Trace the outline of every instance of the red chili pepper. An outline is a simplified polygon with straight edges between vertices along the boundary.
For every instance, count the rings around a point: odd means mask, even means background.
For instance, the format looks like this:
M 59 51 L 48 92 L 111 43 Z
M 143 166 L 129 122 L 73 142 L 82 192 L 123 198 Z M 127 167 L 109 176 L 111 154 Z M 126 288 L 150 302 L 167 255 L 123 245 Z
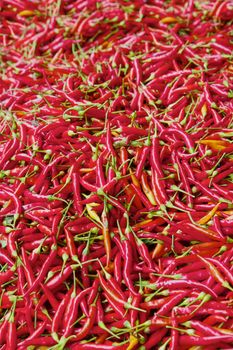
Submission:
M 226 318 L 224 316 L 218 315 L 212 315 L 208 316 L 207 318 L 204 318 L 206 319 L 202 322 L 210 326 L 215 325 L 213 324 L 224 322 L 224 323 L 226 322 Z
M 120 157 L 122 169 L 122 174 L 123 176 L 127 174 L 128 164 L 128 153 L 126 148 L 125 147 L 121 147 L 120 150 Z
M 70 298 L 72 293 L 73 293 L 73 289 L 70 289 L 66 294 L 62 301 L 60 303 L 58 308 L 57 309 L 52 321 L 51 332 L 52 330 L 52 336 L 56 338 L 58 332 L 61 325 L 63 315 L 68 302 Z
M 164 328 L 157 330 L 157 331 L 150 335 L 149 339 L 145 342 L 145 348 L 148 349 L 152 349 L 157 345 L 159 344 L 162 339 L 166 334 L 167 333 L 167 329 L 165 328 Z
M 123 308 L 126 302 L 118 297 L 118 295 L 113 291 L 111 291 L 110 287 L 103 278 L 99 272 L 98 271 L 98 275 L 100 282 L 100 283 L 106 294 L 106 296 L 112 304 L 112 306 L 119 315 L 121 315 L 122 318 L 124 314 L 124 310 Z
M 168 200 L 167 193 L 166 195 L 164 181 L 162 179 L 164 176 L 161 168 L 158 154 L 158 141 L 155 137 L 152 142 L 151 158 L 152 174 L 152 190 L 154 194 L 155 199 L 162 208 L 164 207 Z
M 182 335 L 179 340 L 179 345 L 182 346 L 190 346 L 195 345 L 204 346 L 208 345 L 215 344 L 218 342 L 222 344 L 225 343 L 232 343 L 233 339 L 233 337 L 232 335 L 228 335 L 210 336 L 201 336 L 203 337 L 194 336 Z
M 138 252 L 149 268 L 150 269 L 153 271 L 156 271 L 157 269 L 150 255 L 148 248 L 140 238 L 135 234 L 134 234 L 135 242 L 136 240 L 136 245 Z M 131 232 L 135 233 L 133 231 Z
M 172 309 L 179 303 L 189 294 L 188 291 L 183 291 L 183 293 L 178 294 L 171 298 L 170 299 L 165 305 L 161 306 L 161 307 L 157 312 L 155 317 L 156 319 L 157 315 L 159 316 L 166 316 L 168 312 Z
M 57 247 L 55 244 L 53 247 L 52 245 L 51 251 L 43 265 L 43 267 L 40 272 L 36 279 L 35 279 L 30 287 L 26 292 L 24 295 L 25 296 L 29 295 L 32 291 L 35 291 L 40 284 L 41 283 L 48 272 L 51 265 L 56 257 L 57 253 Z
M 217 298 L 217 295 L 209 288 L 205 285 L 201 283 L 193 281 L 187 280 L 167 280 L 169 281 L 165 281 L 157 283 L 156 282 L 156 287 L 159 288 L 164 288 L 171 289 L 171 290 L 175 288 L 183 288 L 187 287 L 188 288 L 192 286 L 197 289 L 201 289 L 215 298 Z
M 232 72 L 230 32 L 231 12 L 229 1 L 212 3 L 207 1 L 199 6 L 191 0 L 182 8 L 181 0 L 146 2 L 140 1 L 111 3 L 88 1 L 88 7 L 83 1 L 61 2 L 53 6 L 47 1 L 33 5 L 21 0 L 0 0 L 2 61 L 4 79 L 0 84 L 1 117 L 0 130 L 0 256 L 1 308 L 4 312 L 0 329 L 0 344 L 21 350 L 32 346 L 40 348 L 109 349 L 164 348 L 229 348 L 232 341 L 232 242 L 231 204 L 233 199 L 232 172 L 232 89 L 230 76 Z M 8 328 L 13 339 L 7 339 Z
M 70 257 L 73 261 L 79 262 L 79 260 L 77 254 L 77 249 L 75 245 L 74 238 L 72 234 L 69 230 L 68 228 L 64 228 L 66 240 L 66 242 L 68 249 Z
M 16 325 L 14 321 L 8 321 L 8 328 L 7 332 L 8 336 L 7 337 L 6 350 L 8 350 L 13 349 L 11 350 L 17 349 L 17 338 Z
M 131 279 L 130 280 L 130 276 L 132 272 L 133 257 L 132 248 L 130 241 L 125 237 L 121 231 L 119 224 L 118 223 L 118 228 L 121 239 L 122 251 L 122 256 L 124 260 L 123 271 L 123 277 L 126 284 L 129 289 L 132 293 L 133 295 L 137 295 L 137 292 L 136 292 Z
M 43 322 L 42 322 L 36 330 L 29 336 L 24 340 L 19 343 L 18 346 L 19 348 L 31 345 L 33 342 L 33 340 L 41 335 L 45 329 L 46 325 L 46 321 L 45 321 Z
M 70 306 L 69 319 L 68 318 L 67 323 L 65 326 L 65 330 L 63 336 L 63 338 L 67 339 L 70 335 L 72 331 L 73 325 L 75 321 L 77 318 L 78 311 L 78 307 L 83 298 L 89 293 L 91 289 L 89 288 L 88 288 L 73 296 L 74 292 L 71 294 L 71 302 L 67 305 Z M 81 339 L 82 339 L 81 332 L 80 333 L 80 339 L 76 334 L 76 340 Z
M 35 346 L 45 346 L 50 347 L 56 345 L 56 341 L 50 336 L 44 336 L 42 337 L 37 337 L 33 338 L 33 340 L 27 341 L 29 342 L 25 344 L 28 346 L 32 345 Z M 24 344 L 21 348 L 20 346 L 19 349 L 20 350 L 26 349 L 25 348 Z
M 46 286 L 50 289 L 54 289 L 56 288 L 69 278 L 73 271 L 73 269 L 72 265 L 67 265 L 64 269 L 63 271 L 62 271 L 58 274 L 51 278 L 46 284 Z
M 41 282 L 41 287 L 44 292 L 47 299 L 50 303 L 54 310 L 58 310 L 57 309 L 59 305 L 59 304 L 56 298 L 53 294 L 49 289 L 49 288 L 46 287 L 46 285 L 43 285 Z
M 137 209 L 141 209 L 143 206 L 138 194 L 136 192 L 131 184 L 128 184 L 127 180 L 123 180 L 123 182 L 125 186 L 125 191 L 128 198 L 127 197 L 127 202 L 130 203 L 132 202 L 137 208 Z
M 136 178 L 140 179 L 141 177 L 141 173 L 142 175 L 143 168 L 145 165 L 146 161 L 150 154 L 150 148 L 151 147 L 147 146 L 143 148 L 139 161 L 137 165 L 136 172 L 135 174 Z
M 186 229 L 191 230 L 192 230 L 193 234 L 194 232 L 198 235 L 199 234 L 204 236 L 205 237 L 209 237 L 211 240 L 222 241 L 226 240 L 221 237 L 214 231 L 210 229 L 202 228 L 191 223 L 185 223 L 185 221 L 182 225 L 185 231 Z M 178 227 L 177 228 L 178 230 Z
M 4 171 L 6 161 L 15 154 L 18 149 L 19 149 L 20 143 L 18 138 L 14 137 L 14 138 L 9 140 L 5 145 L 6 152 L 3 152 L 3 153 L 0 160 L 0 166 Z
M 0 249 L 0 259 L 1 263 L 7 263 L 11 268 L 14 264 L 14 262 L 12 260 L 5 251 L 1 248 Z
M 202 334 L 208 336 L 214 336 L 219 337 L 217 336 L 221 335 L 221 332 L 220 332 L 209 326 L 199 321 L 194 321 L 190 320 L 192 321 L 188 321 L 188 325 L 195 329 Z
M 115 257 L 114 262 L 114 278 L 118 284 L 121 284 L 122 280 L 122 256 L 120 252 L 118 252 Z

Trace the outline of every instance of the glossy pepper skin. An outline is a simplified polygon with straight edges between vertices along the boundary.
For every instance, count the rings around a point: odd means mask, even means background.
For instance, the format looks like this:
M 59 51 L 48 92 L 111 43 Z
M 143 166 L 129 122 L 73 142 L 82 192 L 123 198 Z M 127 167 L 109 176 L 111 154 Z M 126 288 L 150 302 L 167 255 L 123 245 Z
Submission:
M 232 342 L 233 313 L 232 308 L 233 283 L 232 272 L 233 234 L 232 133 L 232 10 L 230 0 L 220 1 L 143 0 L 86 1 L 76 0 L 56 1 L 0 0 L 1 23 L 0 30 L 1 60 L 0 95 L 0 340 L 2 350 L 49 349 L 116 349 L 123 350 L 172 349 L 230 349 Z

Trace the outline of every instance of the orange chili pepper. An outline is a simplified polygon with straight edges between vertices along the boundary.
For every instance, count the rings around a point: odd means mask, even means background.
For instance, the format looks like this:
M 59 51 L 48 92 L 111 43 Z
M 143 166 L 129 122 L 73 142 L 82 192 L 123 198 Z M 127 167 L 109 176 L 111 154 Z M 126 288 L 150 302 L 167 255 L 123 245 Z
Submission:
M 135 186 L 140 188 L 140 183 L 137 178 L 130 169 L 130 173 L 132 181 Z
M 127 195 L 129 198 L 129 203 L 132 198 L 133 198 L 133 204 L 139 209 L 141 209 L 143 206 L 141 201 L 138 195 L 135 191 L 131 184 L 129 184 L 125 187 L 125 191 Z
M 102 223 L 103 227 L 102 232 L 103 234 L 104 244 L 106 252 L 107 262 L 107 266 L 109 266 L 111 257 L 111 239 L 109 231 L 108 219 L 105 206 L 104 205 L 104 210 L 103 210 L 101 218 L 102 218 Z
M 224 216 L 221 214 L 226 214 L 230 216 L 233 215 L 233 210 L 227 210 L 223 211 L 219 211 L 216 213 L 220 216 Z
M 157 244 L 153 251 L 152 255 L 152 259 L 158 258 L 163 255 L 165 249 L 165 245 L 161 243 L 157 243 Z
M 206 250 L 210 249 L 217 248 L 219 249 L 222 245 L 222 242 L 213 241 L 211 242 L 206 242 L 195 244 L 192 249 L 193 250 Z
M 106 333 L 101 334 L 97 339 L 95 342 L 96 344 L 100 344 L 104 343 L 105 339 L 109 336 L 109 333 L 106 332 Z
M 144 192 L 151 204 L 155 206 L 157 204 L 153 193 L 149 186 L 148 182 L 147 181 L 147 177 L 145 172 L 143 172 L 141 177 L 142 185 L 143 192 Z
M 221 283 L 222 286 L 231 290 L 233 290 L 229 283 L 218 270 L 212 263 L 206 260 L 206 259 L 199 255 L 197 255 L 201 261 L 205 264 L 208 269 L 213 277 L 214 277 L 217 282 Z
M 170 16 L 169 16 L 162 18 L 160 21 L 160 22 L 165 24 L 174 23 L 178 22 L 178 19 L 174 17 Z
M 214 150 L 219 150 L 219 151 L 223 150 L 229 146 L 231 145 L 231 143 L 227 141 L 222 140 L 204 139 L 196 142 L 199 144 L 207 145 L 208 146 Z
M 134 230 L 138 230 L 137 229 L 147 225 L 147 224 L 152 222 L 152 219 L 146 219 L 148 220 L 144 220 L 134 225 L 133 228 Z
M 114 272 L 114 266 L 115 268 L 114 263 L 115 262 L 110 262 L 108 266 L 105 267 L 105 269 L 109 274 L 110 272 L 110 274 Z

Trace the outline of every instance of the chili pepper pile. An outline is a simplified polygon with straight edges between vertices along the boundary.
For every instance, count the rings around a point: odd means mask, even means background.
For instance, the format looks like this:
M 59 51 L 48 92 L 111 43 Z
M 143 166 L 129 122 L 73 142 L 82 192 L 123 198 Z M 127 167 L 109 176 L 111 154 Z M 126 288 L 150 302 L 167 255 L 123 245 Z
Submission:
M 104 1 L 88 0 L 0 0 L 0 7 L 0 209 L 0 350 L 62 349 L 81 350 L 187 349 L 194 350 L 232 349 L 233 341 L 233 142 L 233 89 L 232 32 L 233 5 L 231 0 L 219 1 L 108 0 Z

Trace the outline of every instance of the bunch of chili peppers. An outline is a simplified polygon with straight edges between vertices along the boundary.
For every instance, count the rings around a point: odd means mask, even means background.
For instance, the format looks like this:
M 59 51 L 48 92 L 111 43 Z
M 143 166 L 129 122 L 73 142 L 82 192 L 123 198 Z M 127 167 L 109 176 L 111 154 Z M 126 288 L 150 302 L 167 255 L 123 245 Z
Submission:
M 154 0 L 85 0 L 0 0 L 0 106 L 0 350 L 68 349 L 73 350 L 145 350 L 150 349 L 169 350 L 204 350 L 231 349 L 233 342 L 233 176 L 233 122 L 232 1 Z

